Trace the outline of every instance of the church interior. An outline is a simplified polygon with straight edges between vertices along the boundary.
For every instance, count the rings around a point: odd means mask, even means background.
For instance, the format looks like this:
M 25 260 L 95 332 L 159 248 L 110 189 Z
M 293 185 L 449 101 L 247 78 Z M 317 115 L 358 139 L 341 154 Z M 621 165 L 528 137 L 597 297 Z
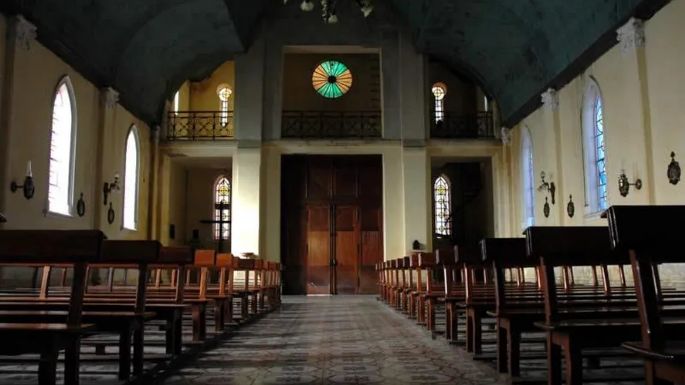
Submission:
M 0 341 L 0 384 L 171 384 L 474 384 L 685 384 L 685 220 L 685 188 L 679 163 L 685 154 L 685 0 L 136 0 L 4 0 L 0 2 Z

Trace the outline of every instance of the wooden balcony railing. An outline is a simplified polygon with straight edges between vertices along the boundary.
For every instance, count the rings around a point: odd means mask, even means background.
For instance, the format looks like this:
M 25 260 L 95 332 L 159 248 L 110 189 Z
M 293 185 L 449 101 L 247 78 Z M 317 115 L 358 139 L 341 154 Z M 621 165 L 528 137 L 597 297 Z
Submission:
M 453 113 L 447 111 L 443 113 L 443 119 L 437 120 L 435 111 L 431 112 L 431 138 L 462 139 L 495 138 L 494 122 L 492 112 L 480 112 L 470 115 L 464 115 Z
M 323 139 L 332 138 L 380 138 L 382 135 L 382 115 L 380 111 L 348 111 L 344 112 L 324 111 L 283 111 L 282 116 L 282 132 L 281 136 L 284 138 L 319 138 Z
M 167 141 L 206 141 L 231 139 L 235 137 L 234 120 L 234 115 L 233 111 L 224 112 L 218 111 L 178 111 L 174 112 L 169 112 L 167 124 Z

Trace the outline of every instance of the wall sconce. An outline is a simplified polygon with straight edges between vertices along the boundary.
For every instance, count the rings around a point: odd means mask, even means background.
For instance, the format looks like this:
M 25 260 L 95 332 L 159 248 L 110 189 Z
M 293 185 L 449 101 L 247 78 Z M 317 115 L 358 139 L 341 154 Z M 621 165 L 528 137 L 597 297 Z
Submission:
M 671 157 L 672 159 L 669 165 L 667 170 L 667 174 L 669 181 L 672 185 L 676 185 L 679 183 L 681 176 L 681 169 L 679 165 L 679 162 L 675 160 L 675 156 L 676 156 L 675 152 L 671 152 Z
M 27 166 L 26 177 L 25 177 L 23 185 L 19 185 L 14 181 L 11 182 L 10 188 L 13 194 L 14 193 L 21 188 L 23 192 L 24 197 L 28 200 L 32 199 L 35 193 L 35 186 L 33 181 L 32 174 L 31 161 L 28 161 Z
M 642 186 L 642 182 L 640 178 L 636 179 L 634 183 L 630 183 L 626 175 L 624 169 L 619 176 L 618 184 L 620 195 L 624 197 L 628 195 L 630 190 L 630 186 L 635 186 L 636 190 L 641 190 Z
M 545 180 L 546 176 L 545 171 L 541 172 L 541 184 L 538 188 L 538 191 L 542 192 L 543 191 L 548 192 L 551 196 L 551 202 L 554 206 L 555 202 L 555 196 L 556 188 L 554 182 L 548 182 Z
M 119 174 L 115 174 L 113 183 L 109 183 L 105 182 L 104 185 L 103 189 L 104 203 L 105 207 L 108 203 L 108 197 L 112 192 L 121 190 L 120 189 L 119 180 Z

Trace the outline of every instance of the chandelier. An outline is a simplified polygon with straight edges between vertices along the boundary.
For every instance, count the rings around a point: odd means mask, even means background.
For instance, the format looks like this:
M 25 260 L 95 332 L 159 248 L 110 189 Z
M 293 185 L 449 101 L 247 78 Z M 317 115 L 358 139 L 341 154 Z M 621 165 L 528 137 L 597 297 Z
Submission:
M 336 8 L 338 0 L 321 0 L 322 16 L 323 21 L 328 24 L 335 24 L 338 22 L 338 18 L 336 14 Z M 368 17 L 374 10 L 372 0 L 354 0 L 359 7 L 364 17 Z M 305 12 L 310 12 L 314 10 L 315 6 L 312 0 L 303 0 L 300 5 L 300 9 Z M 289 0 L 283 0 L 284 4 L 287 4 Z

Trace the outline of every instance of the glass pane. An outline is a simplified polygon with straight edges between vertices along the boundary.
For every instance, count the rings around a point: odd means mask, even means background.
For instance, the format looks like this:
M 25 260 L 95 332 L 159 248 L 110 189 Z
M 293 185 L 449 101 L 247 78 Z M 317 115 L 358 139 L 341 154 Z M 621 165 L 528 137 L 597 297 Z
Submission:
M 53 117 L 51 135 L 48 198 L 49 211 L 62 214 L 69 215 L 70 207 L 71 174 L 72 170 L 71 160 L 73 129 L 72 104 L 71 97 L 67 84 L 63 83 L 56 92 L 53 104 Z
M 434 183 L 434 195 L 435 217 L 435 233 L 439 235 L 451 235 L 450 204 L 451 206 L 449 184 L 447 180 L 444 176 L 440 176 Z
M 137 204 L 138 182 L 138 158 L 139 160 L 137 138 L 133 128 L 127 138 L 126 150 L 125 169 L 124 202 L 124 209 L 123 224 L 125 228 L 135 230 L 137 226 Z

